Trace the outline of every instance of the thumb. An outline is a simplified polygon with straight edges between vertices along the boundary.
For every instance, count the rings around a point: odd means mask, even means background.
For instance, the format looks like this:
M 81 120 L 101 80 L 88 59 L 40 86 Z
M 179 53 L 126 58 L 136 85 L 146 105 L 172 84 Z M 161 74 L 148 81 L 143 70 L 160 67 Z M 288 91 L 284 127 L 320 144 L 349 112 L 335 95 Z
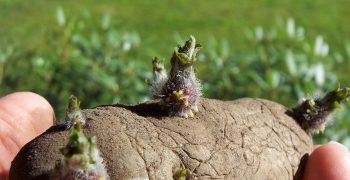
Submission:
M 336 142 L 332 142 L 327 144 L 319 146 L 312 152 L 306 164 L 306 167 L 304 173 L 304 179 L 307 180 L 336 180 L 350 180 L 350 154 L 346 147 Z
M 52 125 L 55 121 L 54 112 L 50 104 L 42 97 L 34 93 L 28 92 L 17 92 L 0 98 L 0 178 L 6 176 L 7 176 L 11 163 L 11 162 L 18 152 L 22 146 L 37 136 L 42 133 Z

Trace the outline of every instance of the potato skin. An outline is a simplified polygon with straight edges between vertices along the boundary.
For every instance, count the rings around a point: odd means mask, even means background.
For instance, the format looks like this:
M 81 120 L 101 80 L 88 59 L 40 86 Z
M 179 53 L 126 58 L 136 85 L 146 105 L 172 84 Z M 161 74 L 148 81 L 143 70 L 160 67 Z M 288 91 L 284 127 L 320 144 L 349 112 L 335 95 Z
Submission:
M 298 178 L 303 169 L 301 161 L 312 149 L 312 138 L 297 123 L 294 119 L 287 115 L 287 108 L 274 102 L 260 99 L 245 98 L 232 101 L 223 101 L 202 98 L 199 108 L 200 110 L 196 116 L 188 119 L 176 117 L 167 117 L 156 102 L 152 101 L 133 106 L 121 105 L 108 105 L 82 111 L 87 118 L 87 124 L 84 128 L 84 133 L 88 136 L 96 136 L 98 146 L 105 161 L 108 173 L 112 179 L 171 179 L 175 171 L 182 167 L 188 168 L 192 173 L 189 179 L 289 179 Z M 12 163 L 10 174 L 10 180 L 30 179 L 47 179 L 47 175 L 61 157 L 59 149 L 68 142 L 68 132 L 54 126 L 50 129 L 23 147 Z

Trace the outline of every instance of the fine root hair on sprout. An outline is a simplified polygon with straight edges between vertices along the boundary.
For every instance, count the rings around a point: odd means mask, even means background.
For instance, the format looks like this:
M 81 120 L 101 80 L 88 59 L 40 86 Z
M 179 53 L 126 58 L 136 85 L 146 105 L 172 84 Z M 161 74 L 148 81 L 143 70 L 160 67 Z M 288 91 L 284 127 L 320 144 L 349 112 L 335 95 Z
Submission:
M 169 115 L 173 116 L 188 117 L 193 117 L 194 113 L 198 112 L 198 106 L 200 99 L 202 95 L 202 87 L 200 81 L 196 78 L 193 66 L 197 61 L 196 57 L 197 53 L 202 47 L 201 45 L 196 43 L 196 39 L 192 36 L 190 37 L 183 46 L 176 47 L 171 58 L 171 68 L 169 74 L 167 74 L 165 69 L 163 63 L 156 58 L 152 59 L 153 69 L 153 82 L 151 88 L 151 94 L 154 96 L 152 97 L 161 99 L 161 103 L 162 107 L 168 111 Z
M 68 105 L 66 110 L 65 119 L 66 122 L 72 122 L 73 124 L 80 123 L 81 125 L 85 125 L 86 121 L 86 119 L 82 113 L 80 109 L 80 102 L 76 96 L 72 95 L 71 95 L 68 100 Z
M 327 93 L 321 97 L 315 98 L 304 98 L 300 101 L 299 105 L 292 109 L 292 114 L 294 118 L 298 121 L 302 128 L 311 133 L 319 133 L 324 131 L 326 126 L 331 120 L 331 115 L 335 109 L 339 108 L 341 103 L 348 99 L 350 95 L 350 88 L 346 87 L 347 88 L 342 88 L 338 87 L 338 88 L 334 90 Z
M 57 180 L 73 180 L 77 179 L 92 180 L 97 180 L 95 179 L 104 180 L 108 180 L 109 178 L 102 158 L 96 146 L 96 137 L 87 137 L 83 134 L 80 123 L 76 123 L 70 130 L 69 135 L 69 141 L 66 146 L 60 149 L 60 151 L 63 155 L 62 159 L 56 162 L 55 167 L 50 175 L 50 179 Z
M 162 90 L 164 86 L 168 79 L 167 71 L 166 70 L 164 66 L 164 61 L 159 59 L 156 57 L 155 56 L 152 60 L 153 70 L 153 80 L 151 84 L 150 91 L 154 98 L 160 98 L 165 95 L 162 95 Z

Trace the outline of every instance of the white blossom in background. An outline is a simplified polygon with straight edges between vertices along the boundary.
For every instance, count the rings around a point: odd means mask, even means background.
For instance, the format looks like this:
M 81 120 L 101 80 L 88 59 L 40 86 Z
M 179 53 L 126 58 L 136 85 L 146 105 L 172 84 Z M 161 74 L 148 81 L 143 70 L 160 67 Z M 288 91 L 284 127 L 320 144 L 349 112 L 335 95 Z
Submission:
M 296 32 L 295 23 L 293 18 L 289 18 L 287 22 L 287 33 L 288 37 L 295 37 Z
M 325 82 L 325 72 L 323 64 L 319 63 L 317 63 L 313 68 L 314 75 L 316 83 L 319 86 L 323 86 Z
M 329 45 L 325 42 L 324 41 L 323 37 L 319 35 L 319 36 L 316 37 L 314 49 L 314 53 L 317 57 L 318 56 L 324 57 L 328 55 L 329 49 Z
M 264 35 L 264 31 L 262 27 L 260 26 L 258 26 L 255 30 L 256 39 L 259 41 L 263 39 Z

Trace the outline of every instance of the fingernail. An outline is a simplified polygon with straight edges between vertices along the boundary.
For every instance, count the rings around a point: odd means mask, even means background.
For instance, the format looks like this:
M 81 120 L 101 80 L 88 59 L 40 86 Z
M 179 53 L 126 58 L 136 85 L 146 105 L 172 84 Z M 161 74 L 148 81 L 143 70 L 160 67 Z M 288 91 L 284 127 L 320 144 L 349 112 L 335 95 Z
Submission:
M 338 143 L 340 142 L 332 141 L 331 141 L 327 144 L 333 144 L 338 146 L 345 150 L 345 151 L 349 153 L 349 152 L 348 148 L 344 146 L 345 145 Z

